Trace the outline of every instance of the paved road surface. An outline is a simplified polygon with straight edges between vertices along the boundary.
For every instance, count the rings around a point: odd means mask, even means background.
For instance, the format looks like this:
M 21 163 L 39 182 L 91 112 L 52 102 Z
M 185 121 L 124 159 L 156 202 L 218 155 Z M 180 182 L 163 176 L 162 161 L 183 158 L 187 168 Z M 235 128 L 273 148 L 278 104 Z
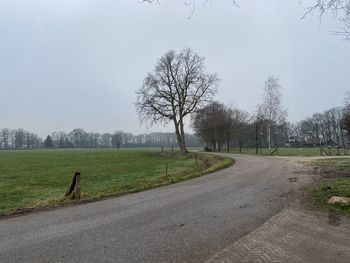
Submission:
M 283 197 L 292 183 L 287 179 L 293 176 L 286 160 L 249 156 L 230 155 L 236 159 L 236 164 L 230 168 L 209 175 L 184 182 L 122 197 L 76 206 L 32 214 L 15 218 L 0 220 L 0 262 L 151 262 L 203 262 L 208 259 L 269 219 L 283 208 Z

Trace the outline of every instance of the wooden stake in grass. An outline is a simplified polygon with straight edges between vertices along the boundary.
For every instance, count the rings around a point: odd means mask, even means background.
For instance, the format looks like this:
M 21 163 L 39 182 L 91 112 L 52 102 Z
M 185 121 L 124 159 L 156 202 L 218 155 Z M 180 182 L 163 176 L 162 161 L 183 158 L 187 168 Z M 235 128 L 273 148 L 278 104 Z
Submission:
M 80 172 L 76 171 L 74 175 L 71 182 L 70 186 L 67 190 L 65 196 L 67 197 L 71 195 L 71 198 L 79 200 L 81 196 L 81 188 L 80 184 L 81 176 Z
M 168 160 L 166 158 L 166 167 L 165 171 L 166 173 L 166 177 L 168 174 Z

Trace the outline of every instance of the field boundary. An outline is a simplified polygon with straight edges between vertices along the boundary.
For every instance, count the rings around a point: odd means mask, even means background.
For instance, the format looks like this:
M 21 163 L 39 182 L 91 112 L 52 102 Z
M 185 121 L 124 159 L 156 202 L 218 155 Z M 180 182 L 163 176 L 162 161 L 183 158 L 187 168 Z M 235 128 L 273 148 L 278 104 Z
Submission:
M 49 211 L 67 207 L 101 201 L 113 198 L 121 197 L 126 195 L 145 191 L 169 185 L 178 183 L 192 179 L 210 174 L 230 167 L 234 165 L 235 161 L 233 157 L 228 157 L 216 156 L 220 161 L 206 168 L 205 170 L 186 175 L 175 180 L 168 181 L 157 184 L 147 186 L 134 189 L 121 193 L 113 193 L 85 199 L 77 200 L 71 200 L 67 202 L 60 203 L 56 203 L 53 205 L 31 208 L 17 208 L 19 209 L 4 212 L 0 212 L 0 220 L 16 217 L 38 212 Z M 213 155 L 202 153 L 194 152 L 199 157 L 213 157 Z

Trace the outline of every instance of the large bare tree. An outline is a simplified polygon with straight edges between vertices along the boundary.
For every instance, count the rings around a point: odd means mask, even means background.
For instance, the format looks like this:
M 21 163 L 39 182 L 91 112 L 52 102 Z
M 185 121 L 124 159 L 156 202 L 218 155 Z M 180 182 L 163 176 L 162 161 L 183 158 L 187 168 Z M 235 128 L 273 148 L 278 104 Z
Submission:
M 276 124 L 280 124 L 281 122 L 285 120 L 287 114 L 285 109 L 282 108 L 282 92 L 281 94 L 282 87 L 278 78 L 274 76 L 269 76 L 265 83 L 263 95 L 263 109 L 265 117 L 268 122 L 268 146 L 271 150 L 272 138 L 272 131 Z
M 184 122 L 185 117 L 195 112 L 197 108 L 210 101 L 217 90 L 218 78 L 216 74 L 210 74 L 205 71 L 204 58 L 198 55 L 188 48 L 187 48 L 178 53 L 172 50 L 169 51 L 158 60 L 153 72 L 148 74 L 144 81 L 143 86 L 137 90 L 137 96 L 136 107 L 141 120 L 146 120 L 153 124 L 158 122 L 163 123 L 173 122 L 178 144 L 183 155 L 187 152 L 185 139 Z

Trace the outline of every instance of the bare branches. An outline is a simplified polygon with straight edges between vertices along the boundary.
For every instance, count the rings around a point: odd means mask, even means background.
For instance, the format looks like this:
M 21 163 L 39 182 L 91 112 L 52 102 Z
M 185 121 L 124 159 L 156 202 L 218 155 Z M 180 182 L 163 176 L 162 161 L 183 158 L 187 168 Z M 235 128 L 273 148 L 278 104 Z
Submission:
M 192 51 L 191 49 L 187 48 L 178 53 L 171 50 L 161 57 L 155 67 L 154 71 L 148 74 L 144 81 L 143 86 L 136 92 L 137 96 L 136 106 L 140 119 L 144 121 L 146 120 L 153 124 L 159 122 L 165 123 L 174 122 L 180 148 L 185 147 L 184 142 L 184 133 L 183 129 L 185 117 L 193 113 L 200 107 L 211 100 L 213 96 L 216 92 L 219 79 L 216 74 L 209 74 L 205 72 L 204 59 Z
M 320 13 L 319 14 L 321 20 L 326 13 L 329 13 L 335 18 L 339 20 L 344 25 L 340 30 L 334 31 L 334 33 L 340 35 L 346 40 L 350 40 L 350 0 L 315 0 L 315 4 L 307 9 L 307 11 L 302 18 L 306 18 L 305 17 L 310 14 L 312 15 L 316 12 Z
M 149 3 L 150 4 L 155 3 L 159 4 L 159 0 L 141 0 L 141 3 Z
M 189 6 L 191 8 L 191 12 L 187 19 L 189 19 L 194 15 L 196 8 L 196 0 L 184 0 L 184 5 Z M 145 3 L 154 4 L 154 3 L 158 4 L 161 2 L 158 0 L 141 0 L 141 3 Z M 207 4 L 212 2 L 210 1 L 212 0 L 201 0 L 202 2 L 203 7 Z M 239 7 L 239 6 L 236 0 L 231 0 L 233 4 L 235 7 Z
M 184 0 L 184 4 L 190 6 L 196 5 L 195 4 L 196 0 Z M 141 3 L 159 3 L 159 0 L 141 0 Z M 210 0 L 202 0 L 203 6 L 208 3 L 212 3 L 211 2 Z M 239 6 L 236 0 L 231 0 L 233 4 L 237 7 L 239 7 Z
M 286 116 L 286 110 L 283 109 L 281 101 L 282 95 L 281 91 L 282 87 L 280 84 L 278 77 L 271 76 L 266 80 L 265 84 L 263 96 L 263 108 L 265 115 L 265 117 L 268 121 L 268 142 L 269 150 L 271 147 L 271 132 L 273 124 L 278 124 L 285 120 Z

